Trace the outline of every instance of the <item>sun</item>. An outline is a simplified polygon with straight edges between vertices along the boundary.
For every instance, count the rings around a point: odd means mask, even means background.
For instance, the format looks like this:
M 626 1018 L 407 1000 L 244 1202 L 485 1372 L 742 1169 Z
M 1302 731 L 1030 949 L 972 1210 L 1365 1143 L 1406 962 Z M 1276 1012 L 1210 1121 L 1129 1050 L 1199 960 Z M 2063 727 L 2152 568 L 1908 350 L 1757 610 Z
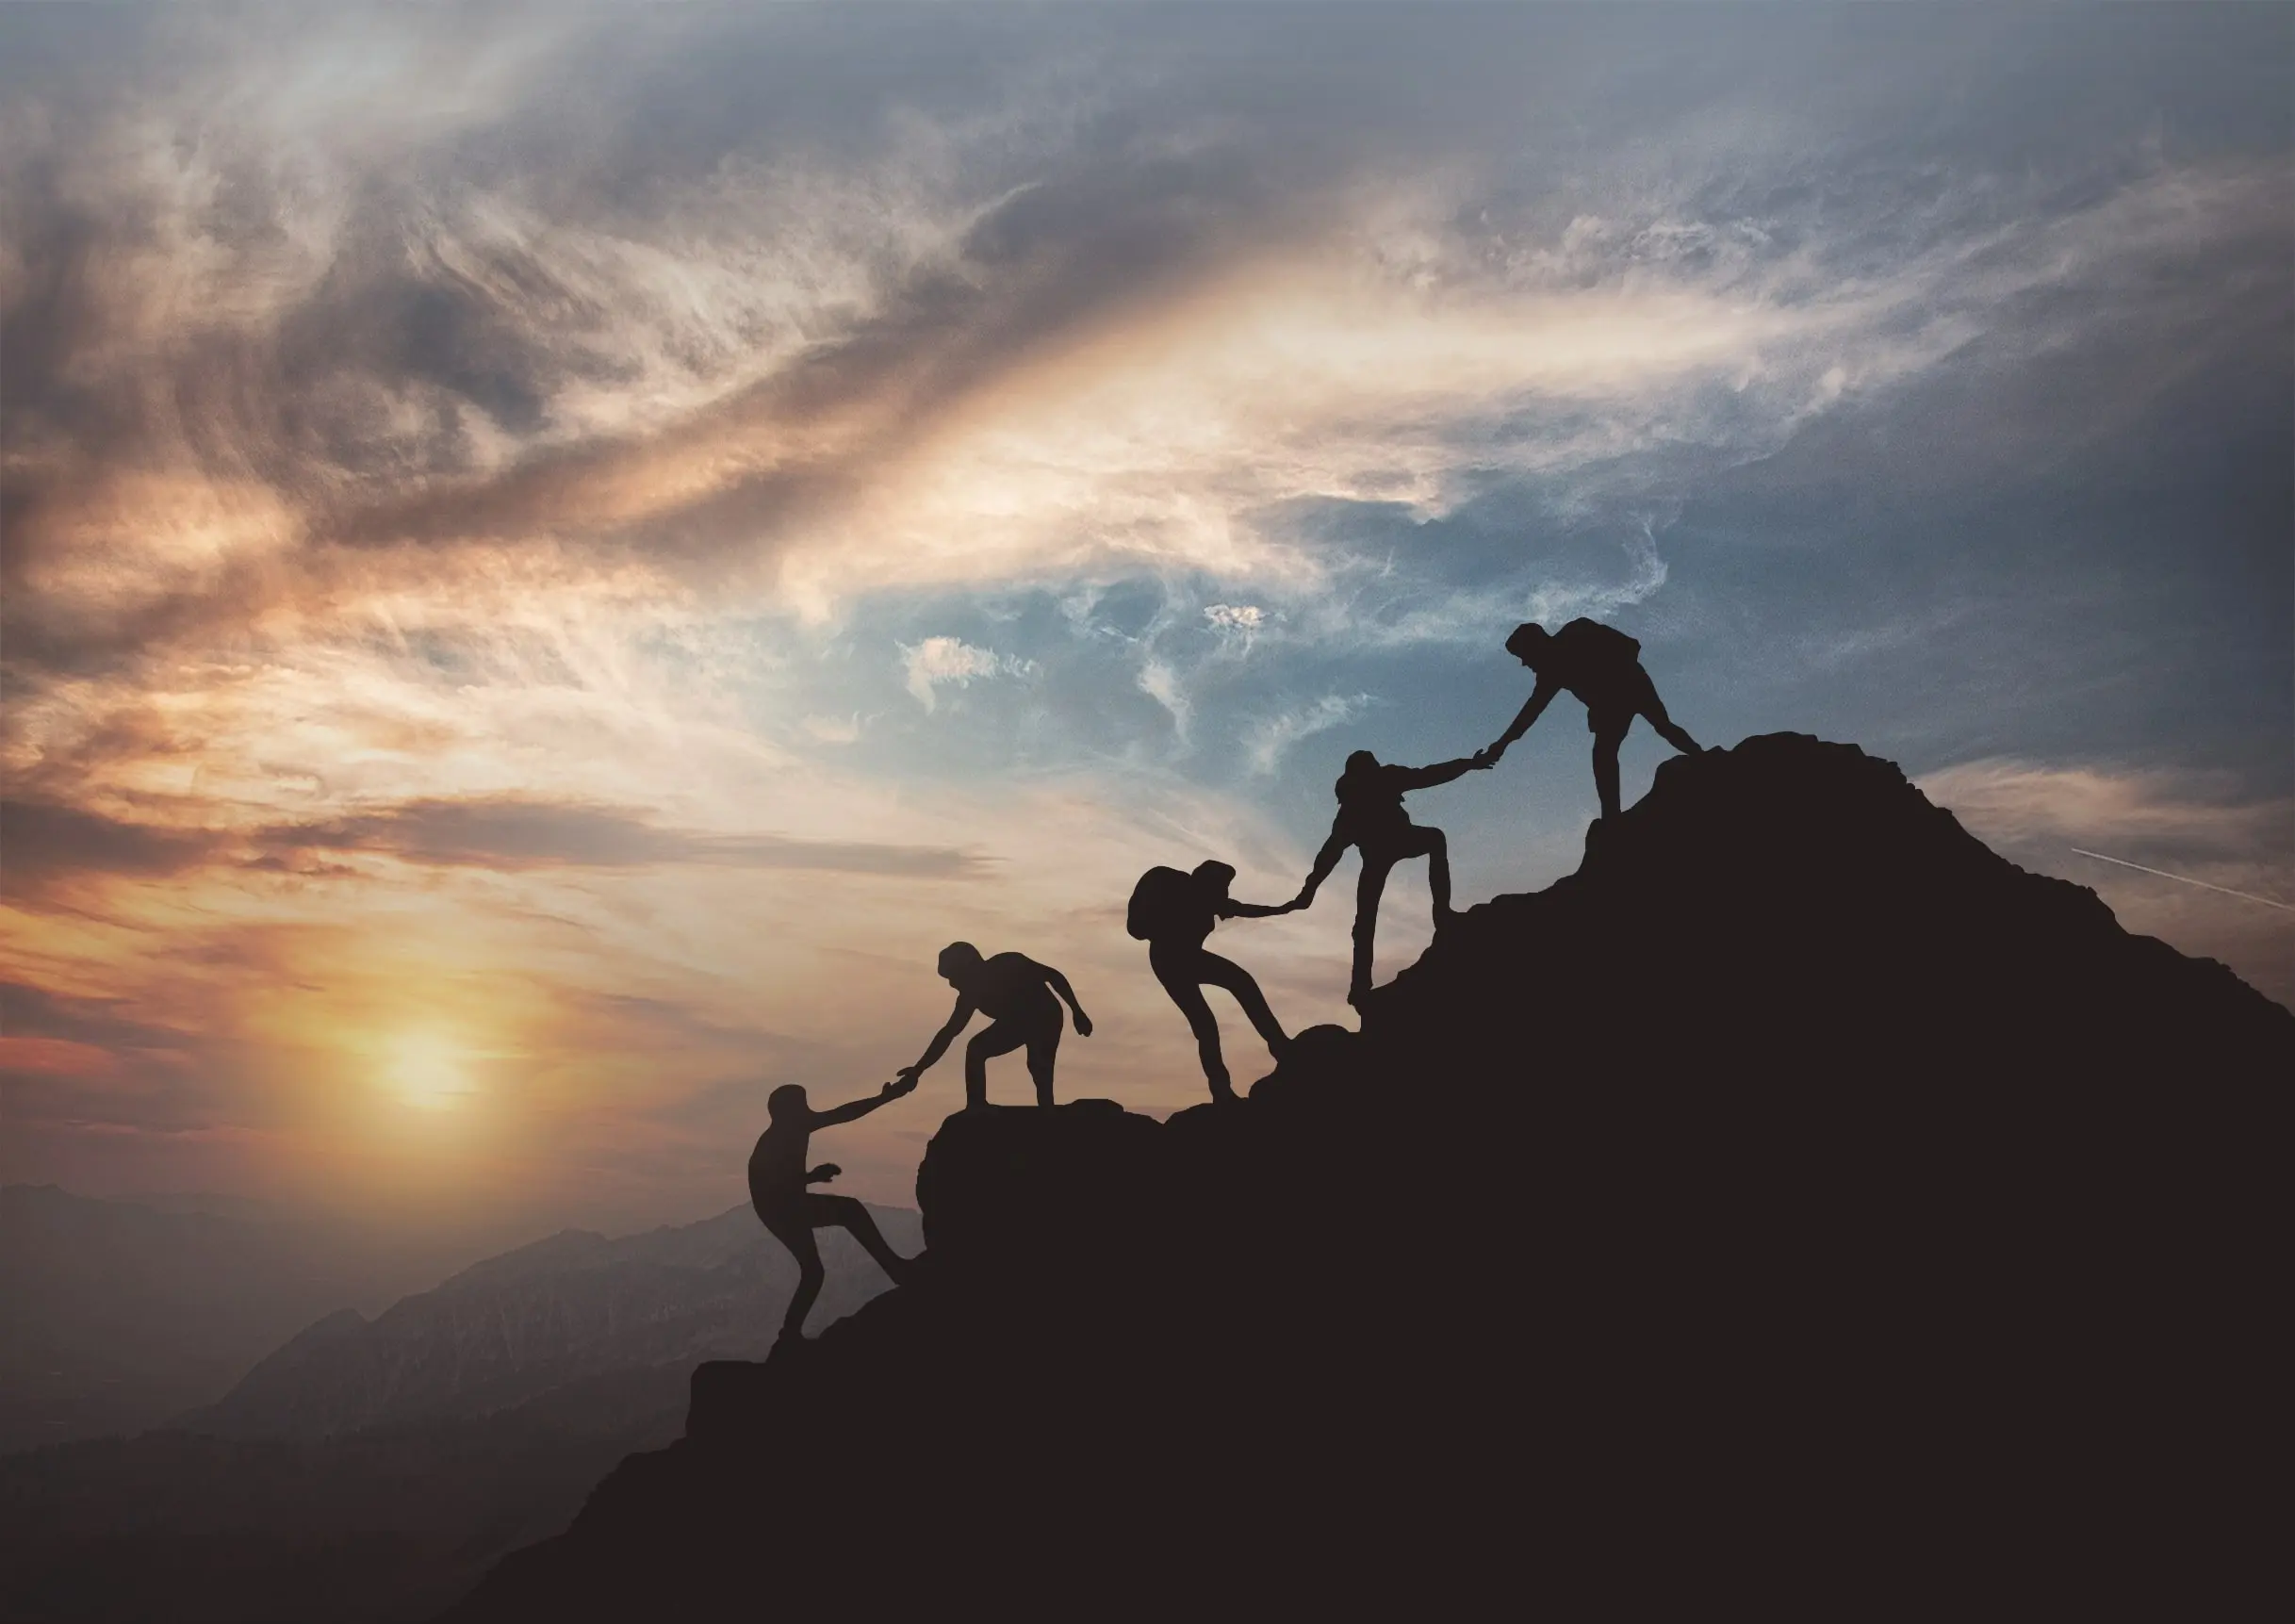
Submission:
M 447 1110 L 464 1104 L 473 1092 L 467 1054 L 451 1037 L 434 1030 L 418 1030 L 401 1034 L 386 1046 L 384 1064 L 384 1078 L 404 1103 L 423 1110 Z

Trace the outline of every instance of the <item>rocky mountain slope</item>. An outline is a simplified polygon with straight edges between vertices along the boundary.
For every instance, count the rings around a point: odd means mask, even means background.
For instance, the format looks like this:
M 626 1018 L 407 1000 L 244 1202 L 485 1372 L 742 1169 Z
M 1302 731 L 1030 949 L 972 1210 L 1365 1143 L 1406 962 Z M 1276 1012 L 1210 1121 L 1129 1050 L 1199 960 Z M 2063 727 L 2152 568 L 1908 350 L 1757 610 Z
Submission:
M 1900 1609 L 2051 1612 L 2079 1594 L 2190 1613 L 2235 1578 L 2211 1553 L 2259 1515 L 2225 1489 L 2253 1441 L 2270 1356 L 2278 1184 L 2295 1019 L 2217 966 L 2123 932 L 2093 894 L 1999 860 L 1884 763 L 1847 746 L 1780 734 L 1671 763 L 1569 878 L 1468 912 L 1365 1010 L 1362 1031 L 1311 1030 L 1246 1101 L 1152 1122 L 1106 1102 L 961 1113 L 943 1124 L 917 1178 L 930 1252 L 919 1277 L 773 1362 L 702 1365 L 681 1441 L 622 1464 L 565 1534 L 506 1559 L 451 1619 L 637 1618 L 707 1608 L 994 1609 L 1002 1615 L 1474 1613 L 1499 1605 L 1633 1614 L 1684 1595 L 1834 1616 Z

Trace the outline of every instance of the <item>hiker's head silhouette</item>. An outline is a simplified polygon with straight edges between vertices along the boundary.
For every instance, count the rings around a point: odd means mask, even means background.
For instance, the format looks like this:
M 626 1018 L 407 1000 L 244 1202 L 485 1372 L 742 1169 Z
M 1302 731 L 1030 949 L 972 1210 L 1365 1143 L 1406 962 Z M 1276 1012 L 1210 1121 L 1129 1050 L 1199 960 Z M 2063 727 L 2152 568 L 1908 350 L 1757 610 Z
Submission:
M 939 955 L 936 965 L 938 973 L 953 985 L 960 985 L 961 980 L 985 961 L 979 950 L 970 943 L 959 941 L 948 944 Z
M 1344 801 L 1353 790 L 1366 782 L 1380 765 L 1374 753 L 1367 749 L 1353 751 L 1347 759 L 1341 777 L 1335 784 L 1335 793 Z
M 1525 665 L 1534 669 L 1540 664 L 1544 650 L 1550 641 L 1550 636 L 1540 624 L 1523 622 L 1509 635 L 1504 646 L 1507 651 L 1513 654 Z
M 1192 872 L 1192 877 L 1216 894 L 1224 896 L 1229 886 L 1237 877 L 1238 871 L 1232 866 L 1216 860 L 1211 860 L 1199 864 Z
M 803 1086 L 795 1084 L 785 1084 L 772 1091 L 767 1102 L 769 1115 L 776 1121 L 806 1114 L 809 1108 L 808 1095 Z

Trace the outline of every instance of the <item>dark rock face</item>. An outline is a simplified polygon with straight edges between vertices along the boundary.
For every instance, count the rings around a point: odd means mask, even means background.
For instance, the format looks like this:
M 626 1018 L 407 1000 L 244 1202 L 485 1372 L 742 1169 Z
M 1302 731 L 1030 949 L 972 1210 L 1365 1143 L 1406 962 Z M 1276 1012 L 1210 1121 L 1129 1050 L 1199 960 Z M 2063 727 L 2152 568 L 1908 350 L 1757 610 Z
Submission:
M 937 1604 L 1068 1617 L 1143 1610 L 1484 1612 L 1496 1597 L 1627 1610 L 1658 1594 L 1729 1597 L 1839 1613 L 1913 1594 L 2063 1599 L 2078 1590 L 2190 1602 L 2228 1573 L 2182 1561 L 2193 1533 L 2224 1527 L 2224 1457 L 2251 1436 L 2269 1353 L 2276 1186 L 2295 1020 L 2221 968 L 2123 933 L 2092 894 L 2000 861 L 1882 763 L 1850 747 L 1783 734 L 1667 764 L 1646 801 L 1603 831 L 1579 875 L 1472 910 L 1369 1007 L 1360 1036 L 1319 1028 L 1240 1106 L 1195 1107 L 1159 1124 L 1099 1101 L 951 1117 L 919 1170 L 929 1256 L 918 1278 L 771 1364 L 701 1367 L 683 1440 L 610 1475 L 566 1534 L 505 1560 L 452 1618 L 640 1617 L 731 1597 L 870 1616 Z

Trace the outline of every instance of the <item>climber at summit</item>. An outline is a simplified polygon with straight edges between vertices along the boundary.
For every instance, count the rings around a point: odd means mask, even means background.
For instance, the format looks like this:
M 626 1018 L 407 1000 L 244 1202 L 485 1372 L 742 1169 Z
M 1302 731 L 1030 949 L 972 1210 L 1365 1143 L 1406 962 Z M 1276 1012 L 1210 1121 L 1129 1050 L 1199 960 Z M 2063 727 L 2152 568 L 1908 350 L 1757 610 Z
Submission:
M 1533 694 L 1508 729 L 1484 753 L 1493 764 L 1530 729 L 1559 692 L 1569 691 L 1584 704 L 1593 743 L 1592 764 L 1603 820 L 1615 819 L 1620 812 L 1618 750 L 1636 715 L 1646 718 L 1663 738 L 1685 754 L 1699 754 L 1703 747 L 1671 719 L 1649 677 L 1639 662 L 1639 641 L 1604 624 L 1582 616 L 1550 635 L 1537 623 L 1523 623 L 1507 638 L 1504 648 L 1538 676 Z
M 943 950 L 937 960 L 938 973 L 959 991 L 953 1012 L 918 1061 L 899 1074 L 910 1086 L 940 1058 L 976 1011 L 988 1013 L 992 1023 L 966 1044 L 965 1079 L 967 1108 L 986 1107 L 986 1060 L 1023 1046 L 1040 1107 L 1054 1105 L 1054 1067 L 1062 1031 L 1060 1002 L 1069 1006 L 1078 1036 L 1090 1037 L 1093 1028 L 1066 977 L 1057 970 L 1011 951 L 985 959 L 974 944 L 957 941 Z
M 1404 793 L 1450 782 L 1470 770 L 1487 769 L 1497 758 L 1490 751 L 1421 768 L 1381 763 L 1370 750 L 1358 750 L 1350 755 L 1335 789 L 1339 804 L 1331 833 L 1318 854 L 1300 894 L 1287 908 L 1306 908 L 1350 845 L 1360 848 L 1362 861 L 1353 929 L 1353 959 L 1348 1002 L 1358 1009 L 1369 989 L 1378 908 L 1390 871 L 1397 862 L 1422 855 L 1428 857 L 1434 917 L 1438 931 L 1452 916 L 1446 836 L 1439 829 L 1413 825 L 1402 802 Z
M 1272 917 L 1291 911 L 1302 904 L 1260 905 L 1234 901 L 1226 894 L 1237 870 L 1225 863 L 1210 860 L 1188 874 L 1170 867 L 1150 868 L 1136 884 L 1127 910 L 1127 933 L 1149 943 L 1150 968 L 1187 1019 L 1214 1100 L 1223 1103 L 1237 1099 L 1221 1052 L 1219 1023 L 1202 991 L 1205 985 L 1223 988 L 1232 994 L 1278 1061 L 1288 1045 L 1288 1038 L 1253 976 L 1234 961 L 1208 950 L 1205 943 L 1219 919 Z
M 775 1089 L 767 1100 L 770 1123 L 756 1143 L 746 1170 L 753 1207 L 768 1231 L 786 1246 L 797 1262 L 801 1276 L 787 1309 L 779 1336 L 784 1340 L 802 1340 L 802 1325 L 823 1285 L 825 1273 L 813 1229 L 844 1226 L 897 1285 L 909 1278 L 911 1261 L 894 1254 L 863 1204 L 853 1197 L 809 1194 L 808 1186 L 834 1179 L 843 1171 L 831 1162 L 806 1170 L 810 1135 L 814 1129 L 853 1121 L 914 1090 L 913 1078 L 887 1082 L 879 1092 L 825 1111 L 812 1111 L 803 1086 L 790 1083 Z

